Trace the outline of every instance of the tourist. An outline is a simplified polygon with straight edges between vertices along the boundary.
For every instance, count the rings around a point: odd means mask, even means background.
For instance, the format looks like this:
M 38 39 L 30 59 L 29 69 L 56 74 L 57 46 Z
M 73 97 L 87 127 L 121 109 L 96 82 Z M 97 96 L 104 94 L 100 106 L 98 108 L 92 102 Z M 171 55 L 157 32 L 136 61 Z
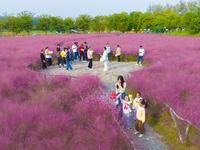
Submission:
M 66 52 L 65 51 L 65 47 L 61 53 L 61 57 L 63 61 L 63 64 L 66 65 L 66 61 L 65 56 Z
M 69 50 L 71 49 L 67 48 L 66 49 L 67 53 L 66 51 L 66 59 L 67 63 L 66 67 L 66 71 L 70 71 L 68 70 L 70 67 L 70 70 L 74 70 L 73 69 L 70 64 L 71 59 L 70 58 L 70 54 Z
M 68 52 L 69 52 L 70 64 L 72 64 L 72 53 L 69 46 L 67 46 Z
M 77 50 L 76 41 L 72 47 L 73 55 L 74 61 L 77 61 Z
M 145 104 L 145 100 L 144 99 L 140 99 L 139 102 L 140 103 L 135 103 L 137 102 L 133 101 L 133 105 L 137 108 L 137 115 L 136 113 L 137 119 L 136 118 L 135 128 L 136 132 L 133 134 L 136 134 L 140 133 L 139 137 L 142 137 L 144 135 L 145 131 L 144 127 L 145 119 L 145 106 L 144 108 Z
M 84 42 L 85 48 L 84 46 L 84 51 L 83 62 L 87 62 L 88 58 L 87 57 L 87 53 L 88 47 L 87 42 Z
M 108 53 L 107 55 L 106 47 L 103 48 L 104 51 L 102 56 L 101 56 L 103 60 L 104 64 L 104 71 L 108 71 Z
M 80 57 L 78 45 L 78 42 L 76 42 L 77 51 L 76 54 L 79 59 L 80 62 Z
M 121 48 L 118 44 L 117 46 L 116 55 L 118 59 L 118 62 L 121 62 L 120 58 L 121 52 Z
M 61 57 L 61 53 L 58 48 L 56 52 L 58 63 L 59 68 L 61 68 L 60 65 L 61 63 L 64 68 L 63 62 Z
M 48 59 L 49 66 L 53 65 L 52 64 L 52 54 L 49 50 L 49 47 L 46 47 L 45 50 L 45 54 L 47 61 Z
M 122 102 L 123 106 L 122 105 L 123 111 L 123 116 L 127 117 L 127 124 L 128 130 L 131 129 L 131 114 L 130 103 L 128 95 L 127 96 L 126 94 L 124 99 L 123 100 L 121 95 L 120 97 L 120 101 Z
M 91 70 L 93 69 L 92 66 L 93 64 L 92 63 L 93 53 L 90 47 L 89 47 L 87 52 L 87 56 L 89 60 L 88 68 Z
M 61 52 L 60 48 L 60 44 L 58 44 L 56 50 L 56 51 L 60 51 Z
M 143 61 L 143 57 L 145 52 L 142 46 L 140 46 L 139 53 L 138 60 L 136 64 L 137 65 L 139 65 L 139 61 L 141 60 L 141 65 L 139 66 L 142 66 Z
M 109 46 L 109 43 L 106 44 L 106 48 L 108 55 L 108 62 L 110 60 L 110 56 L 111 50 Z
M 136 93 L 136 99 L 135 97 L 134 102 L 139 103 L 139 100 L 144 98 L 141 97 L 141 93 L 139 92 Z M 137 108 L 133 105 L 132 104 L 132 109 L 135 111 L 134 120 L 136 120 Z
M 42 64 L 43 71 L 44 69 L 48 69 L 46 67 L 46 63 L 44 55 L 44 50 L 42 48 L 40 56 Z
M 123 76 L 120 75 L 119 77 L 118 75 L 117 82 L 115 85 L 116 93 L 117 95 L 121 94 L 123 100 L 126 94 L 125 92 L 126 88 L 126 82 L 124 80 Z M 122 116 L 122 104 L 120 100 L 120 98 L 118 98 L 118 102 L 117 103 L 116 108 L 119 109 L 119 118 L 123 117 Z
M 81 46 L 79 48 L 79 55 L 80 53 L 79 61 L 81 61 L 81 56 L 83 60 L 84 54 L 84 48 L 82 43 Z

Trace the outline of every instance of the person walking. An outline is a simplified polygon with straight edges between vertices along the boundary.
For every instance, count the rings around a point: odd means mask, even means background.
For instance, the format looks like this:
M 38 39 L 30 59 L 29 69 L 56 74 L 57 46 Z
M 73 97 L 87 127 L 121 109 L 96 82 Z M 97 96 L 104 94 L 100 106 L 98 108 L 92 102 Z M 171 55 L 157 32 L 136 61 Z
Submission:
M 41 59 L 43 71 L 45 69 L 47 69 L 46 64 L 46 63 L 44 55 L 44 50 L 42 48 L 40 56 Z
M 90 47 L 89 47 L 87 52 L 87 56 L 89 60 L 88 68 L 91 70 L 93 69 L 92 66 L 94 65 L 92 63 L 93 53 Z
M 141 60 L 141 62 L 140 66 L 142 66 L 143 60 L 143 58 L 145 51 L 142 46 L 140 46 L 139 51 L 138 61 L 137 61 L 136 65 L 139 65 L 139 61 Z
M 56 53 L 58 62 L 59 69 L 60 67 L 61 69 L 60 65 L 61 63 L 63 67 L 64 67 L 61 55 L 61 52 L 57 49 Z
M 104 71 L 108 71 L 108 55 L 106 49 L 106 47 L 103 48 L 104 51 L 102 57 L 104 64 Z
M 120 58 L 121 52 L 121 48 L 118 44 L 117 46 L 116 55 L 118 59 L 118 62 L 121 62 Z
M 111 50 L 109 44 L 109 43 L 106 44 L 106 48 L 108 55 L 108 61 L 109 63 Z
M 49 48 L 50 47 L 46 47 L 45 50 L 45 54 L 47 61 L 48 59 L 49 66 L 53 65 L 52 64 L 52 55 L 51 57 L 52 53 L 50 53 Z
M 70 64 L 70 55 L 69 50 L 70 49 L 66 48 L 66 52 L 67 50 L 66 55 L 66 60 L 67 64 L 66 67 L 66 71 L 70 71 L 68 70 L 70 67 L 70 70 L 74 70 L 73 69 Z
M 84 53 L 84 48 L 82 43 L 81 46 L 79 48 L 79 55 L 80 53 L 79 61 L 81 61 L 81 56 L 83 59 L 84 55 L 83 57 Z
M 72 47 L 73 55 L 74 61 L 77 61 L 77 48 L 76 43 L 75 41 Z
M 78 42 L 76 42 L 77 52 L 76 51 L 77 58 L 79 58 L 79 62 L 80 60 L 80 56 L 79 51 Z M 77 61 L 78 61 L 78 60 L 77 60 Z
M 68 52 L 69 52 L 70 64 L 72 64 L 72 53 L 69 46 L 67 46 Z
M 87 42 L 84 42 L 85 47 L 84 48 L 84 53 L 83 62 L 87 62 L 88 58 L 87 57 L 87 53 L 88 47 Z

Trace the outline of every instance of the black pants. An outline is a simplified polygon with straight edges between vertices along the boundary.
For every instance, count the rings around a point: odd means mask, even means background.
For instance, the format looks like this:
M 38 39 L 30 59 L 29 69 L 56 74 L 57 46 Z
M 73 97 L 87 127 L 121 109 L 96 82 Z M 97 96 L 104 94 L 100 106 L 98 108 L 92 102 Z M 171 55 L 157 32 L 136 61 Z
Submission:
M 48 68 L 46 66 L 46 63 L 42 62 L 42 68 L 44 69 Z
M 63 57 L 63 62 L 66 66 L 66 59 L 67 58 Z
M 84 53 L 83 60 L 86 61 L 88 60 L 87 55 L 87 51 L 84 51 Z
M 92 69 L 92 59 L 89 59 L 89 61 L 88 68 Z
M 120 60 L 120 56 L 121 55 L 117 56 L 118 60 L 118 62 L 122 61 Z
M 51 58 L 47 58 L 48 60 L 49 66 L 53 65 L 52 64 L 52 62 Z
M 110 53 L 108 53 L 108 60 L 110 60 Z
M 84 53 L 80 53 L 79 61 L 81 61 L 81 56 L 83 58 L 84 57 Z

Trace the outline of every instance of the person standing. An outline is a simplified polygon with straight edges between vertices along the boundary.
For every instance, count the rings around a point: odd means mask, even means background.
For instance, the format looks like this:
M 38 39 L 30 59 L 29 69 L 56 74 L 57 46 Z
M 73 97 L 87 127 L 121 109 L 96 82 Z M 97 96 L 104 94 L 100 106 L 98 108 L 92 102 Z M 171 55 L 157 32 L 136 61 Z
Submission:
M 117 46 L 116 55 L 118 59 L 118 62 L 121 62 L 120 58 L 121 52 L 121 48 L 118 44 Z
M 108 55 L 106 49 L 106 47 L 103 48 L 104 51 L 102 57 L 104 64 L 104 71 L 108 71 Z
M 65 67 L 66 65 L 66 61 L 65 57 L 66 53 L 66 49 L 65 47 L 61 53 L 61 57 L 63 61 L 64 65 Z
M 84 53 L 83 62 L 87 62 L 88 58 L 87 57 L 87 53 L 88 47 L 87 42 L 84 42 L 85 47 L 84 48 Z
M 72 64 L 72 53 L 69 46 L 67 46 L 68 52 L 69 52 L 70 64 Z
M 82 43 L 81 46 L 79 48 L 79 55 L 80 53 L 79 61 L 81 61 L 81 56 L 83 59 L 84 55 L 83 57 L 84 52 L 84 48 Z
M 48 69 L 46 67 L 46 63 L 44 55 L 44 50 L 42 48 L 40 56 L 42 64 L 43 71 L 44 69 Z
M 70 55 L 69 50 L 71 49 L 67 48 L 66 49 L 67 53 L 66 51 L 66 60 L 67 64 L 66 67 L 66 71 L 70 71 L 68 70 L 70 67 L 70 70 L 74 70 L 73 69 L 70 64 Z
M 80 60 L 79 48 L 78 47 L 78 42 L 76 42 L 76 44 L 77 50 L 76 55 L 79 59 Z M 78 61 L 78 60 L 77 59 L 77 61 Z
M 56 53 L 58 62 L 59 69 L 60 67 L 61 69 L 60 64 L 61 63 L 64 68 L 63 62 L 61 56 L 61 52 L 57 49 Z
M 119 75 L 121 76 L 118 76 L 117 81 L 116 85 L 115 83 L 116 94 L 119 95 L 120 95 L 120 93 L 123 100 L 126 94 L 125 92 L 126 88 L 126 82 L 124 80 L 123 76 Z M 118 102 L 116 106 L 116 107 L 119 111 L 119 118 L 123 117 L 122 116 L 122 104 L 120 98 L 118 98 Z
M 45 50 L 45 54 L 47 61 L 48 59 L 49 66 L 53 65 L 52 64 L 52 56 L 50 55 L 52 55 L 49 50 L 49 47 L 46 47 Z
M 139 66 L 142 66 L 143 60 L 143 58 L 145 51 L 142 46 L 140 46 L 139 53 L 138 60 L 136 64 L 137 65 L 139 65 L 139 61 L 141 60 L 141 65 Z
M 93 64 L 92 63 L 93 53 L 90 47 L 89 47 L 87 52 L 87 56 L 89 60 L 88 68 L 91 70 L 93 69 L 92 66 Z
M 72 47 L 73 54 L 74 60 L 75 61 L 77 61 L 77 50 L 76 41 Z
M 61 52 L 60 48 L 60 44 L 58 44 L 56 50 L 56 51 L 60 51 Z
M 109 43 L 106 44 L 106 48 L 108 55 L 108 62 L 110 60 L 110 56 L 111 50 L 109 46 Z

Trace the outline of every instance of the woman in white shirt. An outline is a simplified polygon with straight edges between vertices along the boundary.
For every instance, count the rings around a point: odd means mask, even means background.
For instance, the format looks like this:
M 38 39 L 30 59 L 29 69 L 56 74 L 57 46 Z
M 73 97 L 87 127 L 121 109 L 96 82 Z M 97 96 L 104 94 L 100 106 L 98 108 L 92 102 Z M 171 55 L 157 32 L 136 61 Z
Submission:
M 103 48 L 104 51 L 102 57 L 104 64 L 104 71 L 108 71 L 108 55 L 106 49 L 106 47 Z
M 51 61 L 52 57 L 51 55 L 53 54 L 49 51 L 49 47 L 46 47 L 45 50 L 45 54 L 48 61 L 50 67 L 52 64 L 52 59 Z

